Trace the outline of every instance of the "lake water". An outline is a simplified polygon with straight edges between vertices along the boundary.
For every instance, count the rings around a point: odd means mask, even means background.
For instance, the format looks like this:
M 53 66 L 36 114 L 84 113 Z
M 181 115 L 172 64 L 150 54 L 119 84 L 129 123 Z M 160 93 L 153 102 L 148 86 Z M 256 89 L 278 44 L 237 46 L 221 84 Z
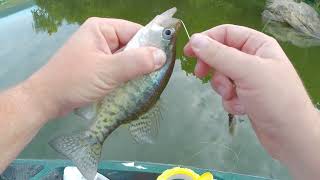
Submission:
M 118 129 L 108 138 L 104 145 L 102 159 L 123 160 L 132 160 L 189 165 L 204 168 L 214 168 L 220 170 L 283 179 L 289 179 L 286 169 L 270 157 L 260 145 L 248 121 L 240 123 L 233 137 L 229 135 L 227 127 L 227 115 L 223 110 L 220 99 L 211 89 L 209 84 L 204 80 L 197 79 L 192 73 L 195 61 L 191 59 L 183 59 L 182 54 L 182 47 L 188 41 L 185 34 L 182 30 L 178 38 L 177 55 L 178 60 L 170 81 L 162 96 L 164 108 L 162 113 L 163 118 L 160 122 L 160 130 L 155 144 L 150 145 L 146 144 L 142 145 L 134 143 L 125 126 Z M 249 0 L 245 1 L 233 0 L 164 0 L 160 1 L 140 0 L 136 1 L 126 0 L 34 0 L 11 0 L 7 1 L 1 0 L 0 5 L 0 88 L 3 89 L 11 86 L 23 80 L 46 63 L 55 52 L 79 26 L 90 16 L 122 18 L 144 24 L 161 12 L 174 6 L 178 8 L 177 17 L 182 18 L 191 33 L 199 32 L 219 24 L 230 23 L 248 26 L 263 31 L 264 24 L 261 20 L 264 2 L 260 0 Z M 47 143 L 50 139 L 62 133 L 69 133 L 85 127 L 88 123 L 72 114 L 48 124 L 44 127 L 18 158 L 54 159 L 63 157 L 50 148 Z M 309 48 L 298 48 L 286 42 L 281 44 L 301 76 L 315 104 L 320 100 L 320 81 L 316 78 L 320 76 L 319 47 Z

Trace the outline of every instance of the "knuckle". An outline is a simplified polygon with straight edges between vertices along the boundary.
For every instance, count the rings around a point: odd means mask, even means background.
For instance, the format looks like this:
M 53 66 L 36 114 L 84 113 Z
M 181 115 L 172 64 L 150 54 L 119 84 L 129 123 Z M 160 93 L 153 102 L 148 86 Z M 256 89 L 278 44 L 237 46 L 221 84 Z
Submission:
M 147 69 L 152 69 L 154 67 L 153 60 L 152 50 L 150 49 L 144 49 L 142 50 L 141 48 L 140 54 L 141 60 L 139 61 L 140 65 L 141 66 L 146 68 Z
M 227 35 L 229 35 L 227 34 L 231 31 L 229 30 L 236 29 L 241 29 L 245 27 L 243 27 L 238 25 L 232 24 L 223 24 L 216 27 L 216 28 L 224 32 L 226 36 Z
M 263 37 L 265 40 L 265 42 L 272 44 L 278 44 L 278 41 L 273 37 L 266 34 L 262 33 Z
M 103 24 L 101 27 L 102 34 L 103 34 L 106 40 L 109 45 L 113 45 L 117 47 L 119 45 L 119 41 L 117 36 L 116 31 L 114 27 L 107 24 Z
M 129 59 L 131 63 L 124 64 L 122 68 L 123 70 L 122 75 L 126 80 L 131 79 L 136 76 L 145 74 L 150 72 L 153 68 L 154 67 L 152 59 L 149 58 L 153 57 L 151 55 L 151 50 L 150 52 L 145 50 L 146 49 L 134 49 L 124 56 L 124 58 Z M 121 61 L 124 62 L 126 61 Z
M 223 24 L 225 25 L 221 25 L 221 27 L 226 28 L 233 27 L 237 26 L 233 24 Z
M 111 45 L 115 46 L 116 47 L 120 46 L 119 45 L 119 41 L 116 35 L 115 36 L 115 31 L 110 31 L 113 32 L 107 35 L 109 36 L 106 36 L 108 44 Z
M 85 22 L 84 24 L 90 25 L 94 24 L 98 24 L 98 23 L 100 19 L 101 18 L 95 17 L 89 17 Z
M 269 41 L 273 44 L 278 44 L 278 41 L 273 37 L 269 36 Z
M 220 28 L 223 29 L 235 26 L 236 25 L 230 24 L 221 24 L 223 25 L 216 26 L 216 28 Z

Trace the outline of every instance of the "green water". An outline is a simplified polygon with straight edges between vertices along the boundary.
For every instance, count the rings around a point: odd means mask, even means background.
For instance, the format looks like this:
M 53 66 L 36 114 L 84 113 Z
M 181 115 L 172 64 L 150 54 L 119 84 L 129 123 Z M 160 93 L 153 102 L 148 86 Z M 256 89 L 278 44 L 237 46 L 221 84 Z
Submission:
M 247 120 L 240 124 L 234 137 L 229 136 L 227 129 L 227 116 L 222 107 L 220 98 L 211 90 L 210 86 L 206 81 L 195 78 L 192 74 L 195 61 L 182 58 L 182 49 L 187 40 L 186 35 L 182 32 L 178 38 L 177 55 L 178 61 L 169 84 L 162 96 L 165 108 L 162 113 L 164 119 L 160 121 L 159 134 L 155 144 L 149 145 L 141 145 L 134 143 L 125 126 L 116 130 L 105 143 L 102 158 L 118 160 L 135 160 L 188 165 L 242 173 L 282 179 L 289 179 L 286 169 L 270 157 L 260 145 Z M 262 31 L 264 25 L 260 15 L 263 10 L 264 0 L 249 0 L 245 1 L 233 0 L 164 0 L 160 1 L 140 0 L 135 1 L 127 0 L 37 0 L 33 2 L 27 1 L 10 1 L 0 4 L 0 88 L 3 89 L 11 86 L 23 80 L 48 61 L 50 57 L 87 18 L 92 16 L 122 18 L 144 24 L 161 12 L 173 6 L 178 8 L 177 17 L 182 18 L 191 33 L 202 31 L 219 24 L 228 23 L 245 25 Z M 88 123 L 71 114 L 68 116 L 47 124 L 25 150 L 21 154 L 18 158 L 33 158 L 48 159 L 63 158 L 47 145 L 48 140 L 59 134 L 78 130 L 85 127 Z M 318 68 L 320 64 L 318 56 L 320 47 L 308 48 L 299 48 L 287 43 L 281 43 L 283 47 L 297 69 L 315 103 L 320 101 L 320 84 L 318 78 L 320 74 Z M 16 5 L 8 7 L 4 7 L 8 2 Z M 273 98 L 281 100 L 278 96 Z

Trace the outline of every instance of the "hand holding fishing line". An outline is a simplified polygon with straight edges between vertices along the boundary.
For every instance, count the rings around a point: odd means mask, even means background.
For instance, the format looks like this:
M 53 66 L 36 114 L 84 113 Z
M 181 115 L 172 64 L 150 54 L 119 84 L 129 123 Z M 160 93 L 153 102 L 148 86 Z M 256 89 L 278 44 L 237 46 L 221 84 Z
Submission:
M 37 88 L 30 87 L 31 90 L 38 89 L 36 100 L 40 96 L 47 100 L 44 105 L 41 99 L 38 107 L 47 107 L 51 118 L 70 112 L 73 109 L 96 100 L 104 96 L 123 83 L 138 76 L 152 72 L 162 66 L 165 62 L 165 52 L 152 47 L 143 48 L 139 48 L 122 52 L 113 53 L 125 46 L 128 42 L 142 26 L 132 22 L 116 19 L 90 18 L 75 32 L 67 42 L 41 70 L 32 76 L 28 82 L 27 86 L 37 86 Z M 72 68 L 72 73 L 69 72 Z
M 320 161 L 319 157 L 315 158 L 312 154 L 316 154 L 320 146 L 319 119 L 319 115 L 312 103 L 299 77 L 291 63 L 277 42 L 272 38 L 264 34 L 248 28 L 232 25 L 222 25 L 211 29 L 200 34 L 196 34 L 192 36 L 190 42 L 186 45 L 184 50 L 186 55 L 198 58 L 195 74 L 200 77 L 208 74 L 210 68 L 214 68 L 216 71 L 211 81 L 213 88 L 222 96 L 224 108 L 230 113 L 235 114 L 247 114 L 251 120 L 252 125 L 261 143 L 273 157 L 281 161 L 288 166 L 291 171 L 298 177 L 302 175 L 315 175 L 317 171 L 311 168 L 302 173 L 300 169 L 307 167 L 320 167 Z

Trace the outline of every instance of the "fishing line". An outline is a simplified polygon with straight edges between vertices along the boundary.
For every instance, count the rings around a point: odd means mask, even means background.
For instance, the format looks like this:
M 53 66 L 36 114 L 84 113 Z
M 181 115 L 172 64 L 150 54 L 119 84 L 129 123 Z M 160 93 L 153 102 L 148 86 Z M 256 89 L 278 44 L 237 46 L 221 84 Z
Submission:
M 234 160 L 237 164 L 238 163 L 240 159 L 239 156 L 241 152 L 241 150 L 237 153 L 230 147 L 222 143 L 214 142 L 199 142 L 202 144 L 217 145 L 217 147 L 221 147 L 221 148 L 225 149 L 233 154 L 233 162 Z M 203 151 L 204 152 L 210 148 L 212 146 L 205 146 L 198 151 L 192 154 L 189 158 L 185 159 L 181 159 L 178 163 L 182 165 L 191 161 L 196 157 L 200 155 Z M 234 169 L 236 169 L 237 165 L 235 163 L 234 165 Z
M 187 36 L 190 41 L 190 36 L 188 31 L 183 21 L 181 20 L 180 20 L 185 30 Z

